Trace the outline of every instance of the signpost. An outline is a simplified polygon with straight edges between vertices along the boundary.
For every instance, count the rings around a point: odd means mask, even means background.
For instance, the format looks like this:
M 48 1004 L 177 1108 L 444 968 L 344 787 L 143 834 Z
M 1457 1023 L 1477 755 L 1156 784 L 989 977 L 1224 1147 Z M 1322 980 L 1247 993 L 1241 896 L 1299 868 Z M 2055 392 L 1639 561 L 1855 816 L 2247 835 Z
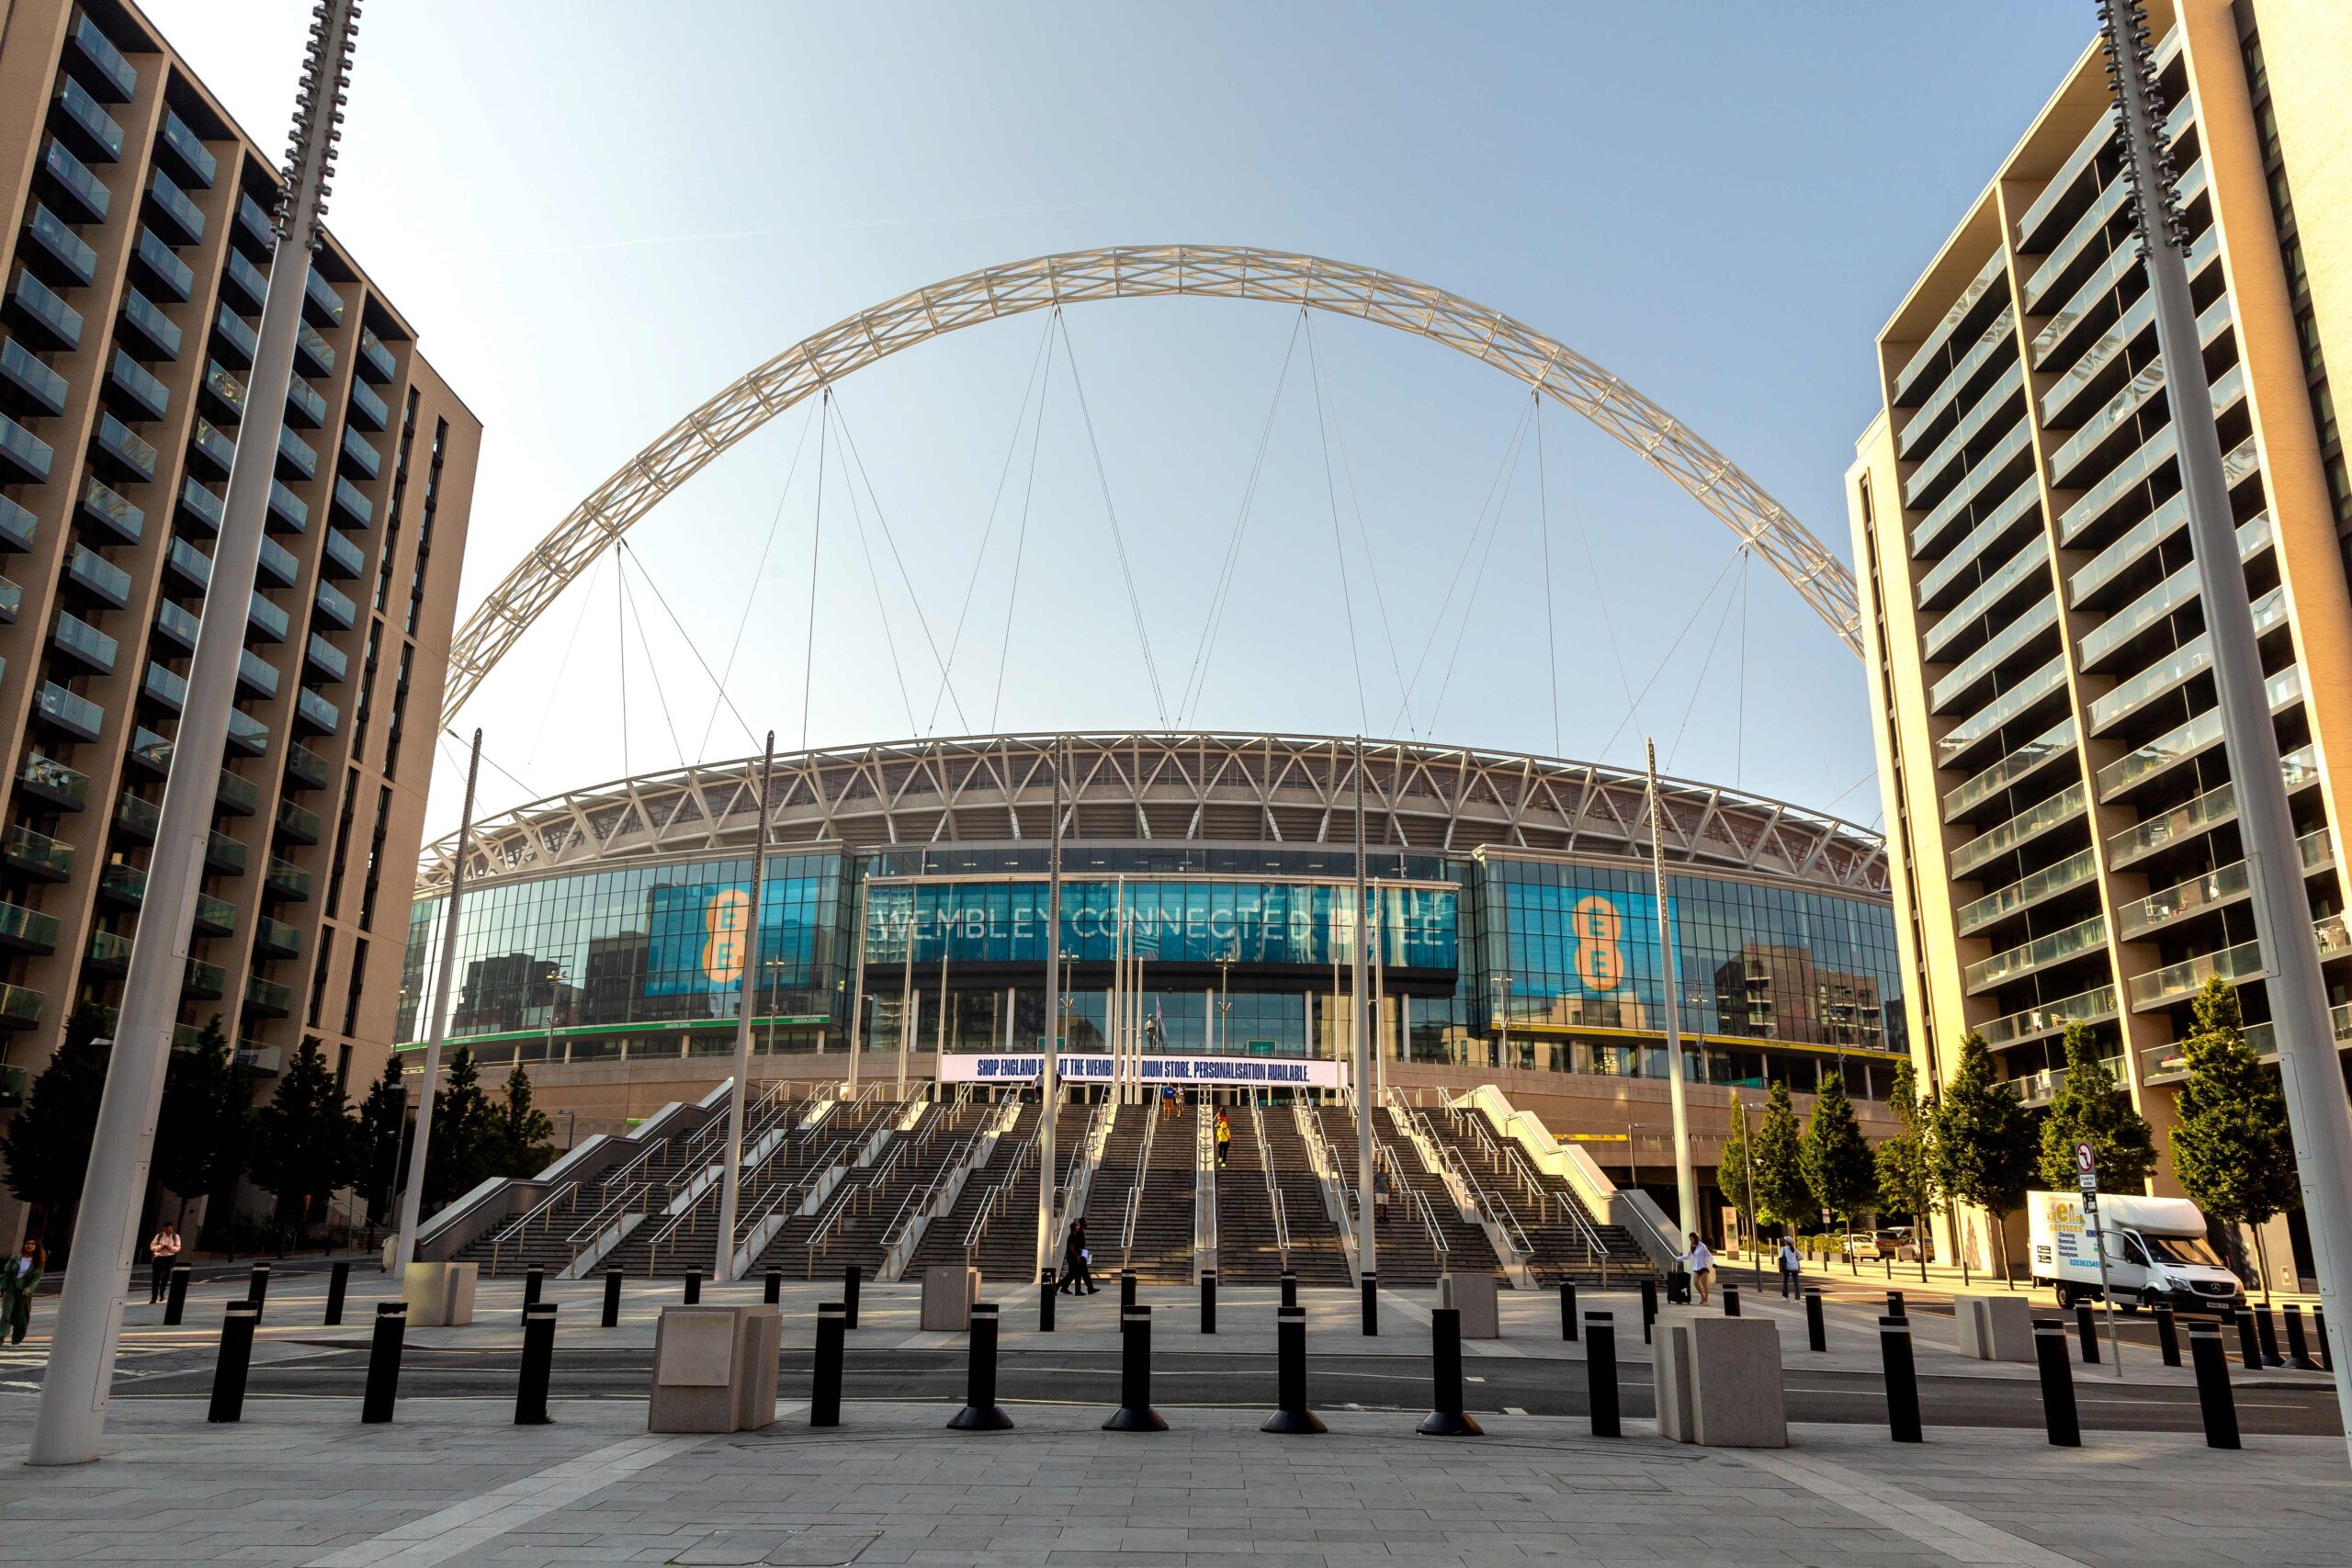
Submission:
M 2109 1356 L 2119 1380 L 2122 1377 L 2116 1329 L 2113 1293 L 2109 1282 L 2108 1260 L 2098 1206 L 2098 1186 L 2095 1148 L 2088 1141 L 2077 1141 L 2074 1149 L 2085 1213 L 2086 1228 L 2098 1258 L 2106 1325 Z

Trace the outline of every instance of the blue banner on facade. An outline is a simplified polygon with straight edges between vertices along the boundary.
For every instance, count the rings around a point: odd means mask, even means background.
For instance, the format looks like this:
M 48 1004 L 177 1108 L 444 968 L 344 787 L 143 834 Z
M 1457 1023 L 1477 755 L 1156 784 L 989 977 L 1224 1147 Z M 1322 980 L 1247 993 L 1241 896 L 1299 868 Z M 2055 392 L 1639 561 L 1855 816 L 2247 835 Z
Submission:
M 753 964 L 785 965 L 800 974 L 811 960 L 813 934 L 802 919 L 787 919 L 791 911 L 810 902 L 817 884 L 812 878 L 770 880 L 761 913 L 762 933 L 756 956 L 751 950 L 752 903 L 749 882 L 656 886 L 648 890 L 649 944 L 644 992 L 649 997 L 739 991 L 746 968 Z

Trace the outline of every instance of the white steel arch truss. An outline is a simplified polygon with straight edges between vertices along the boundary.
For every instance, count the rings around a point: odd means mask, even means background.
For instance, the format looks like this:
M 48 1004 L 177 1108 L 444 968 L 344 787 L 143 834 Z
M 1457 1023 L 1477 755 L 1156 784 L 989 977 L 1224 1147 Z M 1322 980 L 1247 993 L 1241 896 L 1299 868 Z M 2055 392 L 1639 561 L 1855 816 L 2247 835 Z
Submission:
M 769 824 L 770 852 L 1039 842 L 1050 835 L 1056 749 L 1064 760 L 1064 833 L 1077 841 L 1352 848 L 1355 743 L 1351 738 L 1182 732 L 1005 735 L 876 743 L 778 756 Z M 1593 763 L 1408 741 L 1364 742 L 1367 840 L 1377 849 L 1465 858 L 1482 850 L 1648 863 L 1649 825 L 1645 775 Z M 474 825 L 468 883 L 748 852 L 756 827 L 760 758 L 746 758 L 621 780 L 549 797 Z M 1763 878 L 1883 899 L 1889 895 L 1883 840 L 1841 818 L 1692 781 L 1661 780 L 1667 860 L 1682 868 Z M 426 847 L 417 881 L 420 897 L 447 888 L 456 847 L 454 834 Z
M 1614 374 L 1515 319 L 1453 293 L 1370 267 L 1250 246 L 1119 246 L 1049 255 L 982 269 L 902 295 L 840 321 L 793 345 L 718 392 L 622 465 L 505 575 L 454 637 L 441 720 L 447 724 L 526 629 L 616 540 L 694 474 L 779 413 L 855 370 L 945 333 L 1042 309 L 1094 300 L 1182 295 L 1278 302 L 1363 320 L 1433 340 L 1504 371 L 1589 421 L 1659 469 L 1770 563 L 1859 657 L 1861 651 L 1857 591 L 1849 570 L 1799 522 L 1718 450 Z

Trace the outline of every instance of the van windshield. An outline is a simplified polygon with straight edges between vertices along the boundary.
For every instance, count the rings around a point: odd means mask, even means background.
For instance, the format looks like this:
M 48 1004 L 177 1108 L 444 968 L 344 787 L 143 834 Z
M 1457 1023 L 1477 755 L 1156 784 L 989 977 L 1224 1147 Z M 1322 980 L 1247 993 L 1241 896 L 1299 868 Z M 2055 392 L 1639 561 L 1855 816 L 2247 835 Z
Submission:
M 2222 1263 L 2205 1239 L 2200 1237 L 2166 1237 L 2143 1235 L 2141 1239 L 2151 1252 L 2159 1259 L 2180 1265 L 2222 1268 Z

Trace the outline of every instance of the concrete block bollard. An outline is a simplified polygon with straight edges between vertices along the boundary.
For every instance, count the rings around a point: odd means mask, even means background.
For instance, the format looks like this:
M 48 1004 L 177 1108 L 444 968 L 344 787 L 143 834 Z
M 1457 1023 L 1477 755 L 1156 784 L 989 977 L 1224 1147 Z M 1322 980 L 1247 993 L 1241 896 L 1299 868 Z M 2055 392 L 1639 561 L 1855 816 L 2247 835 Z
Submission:
M 1461 1334 L 1464 1339 L 1495 1339 L 1500 1337 L 1499 1303 L 1497 1281 L 1492 1275 L 1476 1271 L 1442 1274 L 1438 1282 L 1436 1305 L 1453 1308 L 1457 1312 Z
M 229 1303 L 224 1314 L 207 1421 L 218 1425 L 240 1421 L 251 1357 L 252 1344 L 260 1315 L 260 1304 L 249 1301 Z
M 1676 1441 L 1707 1446 L 1779 1448 L 1788 1445 L 1778 1325 L 1766 1319 L 1725 1318 L 1695 1309 L 1677 1309 L 1661 1315 L 1657 1325 L 1655 1361 L 1659 1434 Z
M 2072 1378 L 2072 1365 L 2065 1341 L 2065 1325 L 2062 1320 L 2037 1320 L 2033 1325 L 2034 1345 L 2043 1403 L 2048 1442 L 2054 1446 L 2081 1447 L 2079 1421 Z
M 1326 1432 L 1325 1423 L 1309 1409 L 1306 1386 L 1306 1309 L 1294 1303 L 1278 1307 L 1277 1341 L 1277 1409 L 1261 1427 L 1262 1432 L 1288 1435 L 1313 1435 Z
M 388 1424 L 393 1419 L 409 1308 L 405 1302 L 379 1302 L 375 1321 L 363 1399 L 362 1424 Z
M 1617 1438 L 1622 1435 L 1612 1313 L 1597 1311 L 1586 1314 L 1585 1330 L 1589 1405 L 1591 1434 L 1595 1437 Z
M 1122 1363 L 1120 1408 L 1102 1425 L 1104 1431 L 1155 1432 L 1168 1430 L 1168 1424 L 1150 1404 L 1151 1310 L 1145 1306 L 1127 1306 L 1121 1309 Z
M 2189 1349 L 2197 1382 L 2201 1419 L 2209 1448 L 2236 1450 L 2241 1444 L 2228 1369 L 2228 1360 L 2218 1325 L 2197 1322 L 2189 1325 Z
M 965 1405 L 947 1424 L 951 1429 L 968 1431 L 995 1431 L 1013 1429 L 1014 1422 L 997 1402 L 997 1367 L 999 1335 L 999 1310 L 996 1303 L 976 1303 L 971 1305 L 967 1396 Z
M 1416 1427 L 1419 1435 L 1450 1436 L 1483 1436 L 1482 1427 L 1464 1411 L 1459 1314 L 1456 1308 L 1440 1307 L 1432 1313 L 1432 1354 L 1433 1396 L 1431 1412 Z
M 1905 1317 L 1889 1314 L 1880 1317 L 1880 1337 L 1891 1439 L 1899 1443 L 1919 1443 L 1923 1438 L 1916 1364 L 1910 1326 Z
M 923 1332 L 966 1332 L 971 1325 L 971 1315 L 981 1293 L 982 1279 L 980 1270 L 967 1265 L 933 1265 L 923 1269 L 919 1325 Z
M 1953 1299 L 1960 1355 L 1979 1360 L 2031 1363 L 2036 1359 L 2030 1304 L 2023 1297 L 2007 1292 L 1991 1293 L 1956 1293 Z
M 517 1384 L 514 1420 L 516 1425 L 540 1425 L 549 1423 L 548 1405 L 558 1311 L 556 1303 L 533 1303 L 523 1309 L 523 1348 Z
M 763 1427 L 774 1423 L 781 1336 L 781 1314 L 766 1305 L 679 1305 L 662 1308 L 657 1323 L 647 1429 L 657 1432 L 724 1433 Z

